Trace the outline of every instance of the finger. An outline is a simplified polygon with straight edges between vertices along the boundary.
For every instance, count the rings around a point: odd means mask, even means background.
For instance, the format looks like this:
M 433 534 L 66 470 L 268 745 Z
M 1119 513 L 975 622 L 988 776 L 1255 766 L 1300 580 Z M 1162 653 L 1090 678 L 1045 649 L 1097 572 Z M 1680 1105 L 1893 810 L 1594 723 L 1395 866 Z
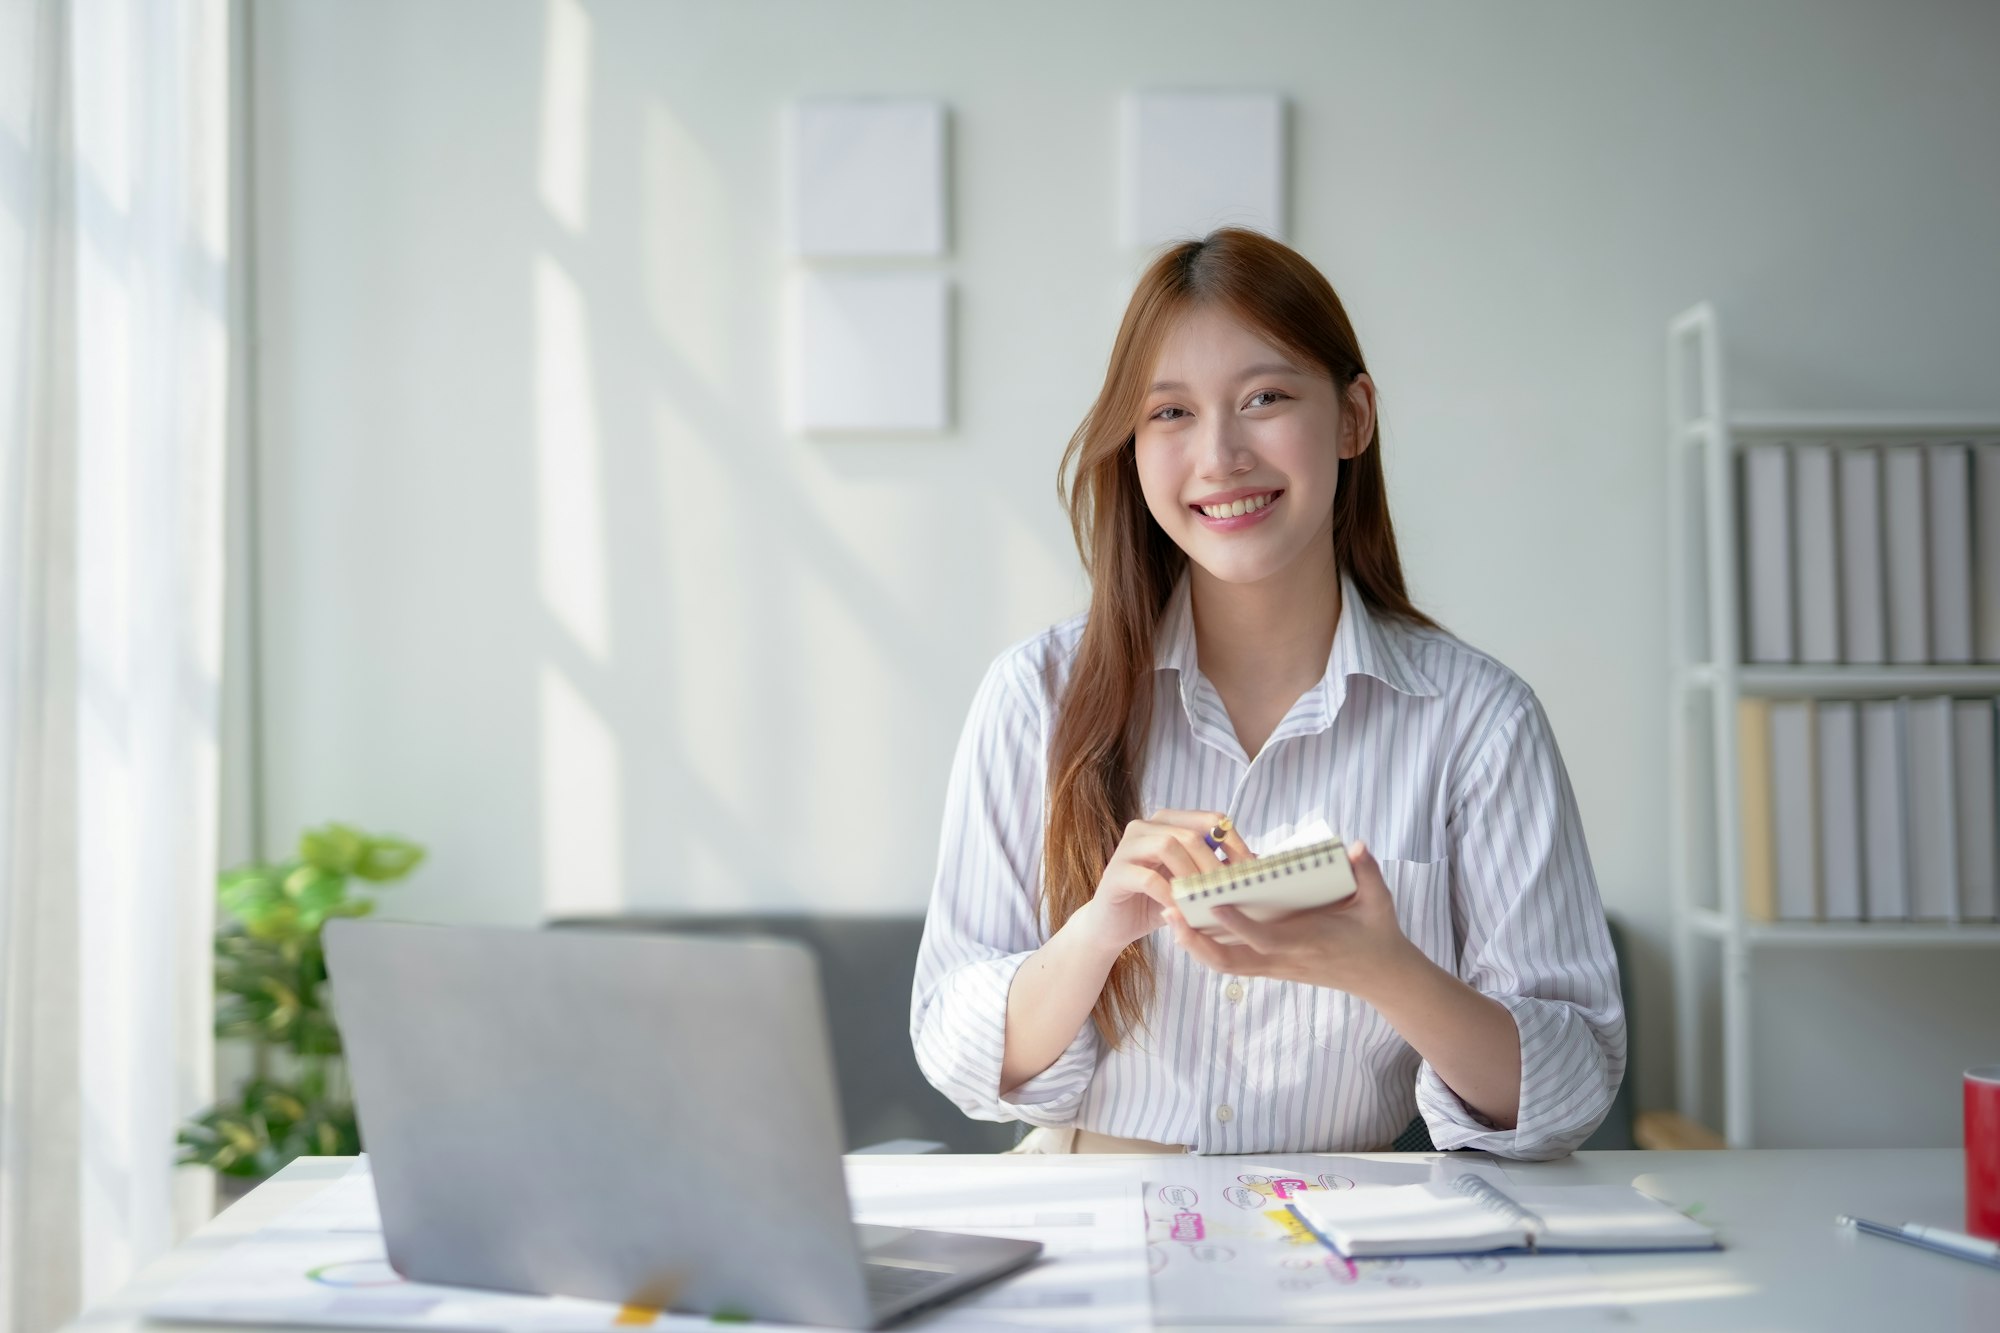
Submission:
M 1189 877 L 1213 867 L 1213 863 L 1204 866 L 1202 859 L 1206 853 L 1188 831 L 1168 826 L 1156 826 L 1154 831 L 1134 848 L 1159 866 L 1171 878 Z
M 1240 946 L 1226 945 L 1187 925 L 1183 919 L 1174 926 L 1175 942 L 1190 956 L 1214 971 L 1239 975 L 1255 975 L 1261 972 L 1264 965 L 1261 956 Z
M 1377 860 L 1363 842 L 1358 841 L 1348 845 L 1348 856 L 1356 884 L 1355 899 L 1361 899 L 1388 896 L 1388 891 Z
M 1236 907 L 1221 905 L 1212 909 L 1215 919 L 1241 941 L 1245 947 L 1259 955 L 1267 955 L 1278 951 L 1284 947 L 1288 937 L 1280 922 L 1259 922 Z
M 1194 811 L 1169 809 L 1156 812 L 1154 822 L 1170 824 L 1194 832 L 1203 857 L 1221 863 L 1225 858 L 1217 855 L 1208 839 L 1213 837 L 1216 829 L 1222 828 L 1222 836 L 1214 840 L 1220 842 L 1228 863 L 1236 863 L 1255 858 L 1226 813 L 1215 811 Z
M 1127 894 L 1149 898 L 1159 909 L 1172 908 L 1173 902 L 1170 881 L 1158 868 L 1148 864 L 1128 860 L 1121 863 L 1115 863 L 1111 873 L 1112 883 Z

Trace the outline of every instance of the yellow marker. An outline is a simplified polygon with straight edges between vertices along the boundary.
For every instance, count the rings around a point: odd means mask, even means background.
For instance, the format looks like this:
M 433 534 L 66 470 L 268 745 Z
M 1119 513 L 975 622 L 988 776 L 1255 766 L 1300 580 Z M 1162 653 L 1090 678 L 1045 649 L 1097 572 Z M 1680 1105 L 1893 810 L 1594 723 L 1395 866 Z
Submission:
M 616 1326 L 645 1326 L 656 1322 L 660 1312 L 656 1309 L 635 1305 L 626 1305 L 619 1312 L 612 1322 Z
M 1317 1245 L 1323 1242 L 1293 1213 L 1287 1208 L 1262 1214 L 1277 1224 L 1285 1234 L 1286 1243 L 1303 1245 L 1308 1244 Z

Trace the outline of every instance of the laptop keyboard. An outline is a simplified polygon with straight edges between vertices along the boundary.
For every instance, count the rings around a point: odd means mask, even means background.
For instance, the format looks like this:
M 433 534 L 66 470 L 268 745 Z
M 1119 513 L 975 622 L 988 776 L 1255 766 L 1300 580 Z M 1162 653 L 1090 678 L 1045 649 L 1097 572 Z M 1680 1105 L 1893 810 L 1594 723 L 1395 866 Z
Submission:
M 955 1271 L 872 1262 L 865 1262 L 864 1267 L 867 1293 L 871 1304 L 878 1307 L 916 1295 L 956 1276 Z

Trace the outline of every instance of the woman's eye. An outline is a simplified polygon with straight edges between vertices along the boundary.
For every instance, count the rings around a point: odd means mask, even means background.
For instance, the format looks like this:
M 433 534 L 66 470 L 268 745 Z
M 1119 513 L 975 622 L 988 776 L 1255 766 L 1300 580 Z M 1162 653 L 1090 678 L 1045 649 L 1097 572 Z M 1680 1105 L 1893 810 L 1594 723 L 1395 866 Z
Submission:
M 1154 414 L 1154 419 L 1161 420 L 1169 420 L 1174 419 L 1164 416 L 1169 412 L 1180 412 L 1184 410 L 1177 407 L 1169 406 L 1164 407 Z
M 1274 400 L 1286 396 L 1277 391 L 1266 390 L 1268 391 L 1260 391 L 1257 395 L 1253 395 L 1251 402 L 1253 406 L 1256 404 L 1256 399 L 1270 395 Z

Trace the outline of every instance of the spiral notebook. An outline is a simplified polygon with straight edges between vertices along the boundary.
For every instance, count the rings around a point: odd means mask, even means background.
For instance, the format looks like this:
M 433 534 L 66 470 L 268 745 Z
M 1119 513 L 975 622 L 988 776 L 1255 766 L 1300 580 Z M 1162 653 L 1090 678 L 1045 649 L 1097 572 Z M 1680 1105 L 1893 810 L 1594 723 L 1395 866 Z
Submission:
M 1287 851 L 1271 854 L 1192 876 L 1176 878 L 1170 882 L 1175 904 L 1191 927 L 1223 935 L 1212 909 L 1223 904 L 1238 908 L 1255 921 L 1269 921 L 1299 910 L 1339 901 L 1353 894 L 1356 887 L 1344 843 L 1337 837 Z
M 1292 1213 L 1330 1248 L 1349 1258 L 1424 1255 L 1451 1255 L 1506 1250 L 1547 1251 L 1616 1251 L 1708 1249 L 1720 1247 L 1714 1231 L 1632 1187 L 1583 1185 L 1504 1188 L 1479 1175 L 1464 1174 L 1447 1181 L 1304 1195 L 1290 1202 Z

